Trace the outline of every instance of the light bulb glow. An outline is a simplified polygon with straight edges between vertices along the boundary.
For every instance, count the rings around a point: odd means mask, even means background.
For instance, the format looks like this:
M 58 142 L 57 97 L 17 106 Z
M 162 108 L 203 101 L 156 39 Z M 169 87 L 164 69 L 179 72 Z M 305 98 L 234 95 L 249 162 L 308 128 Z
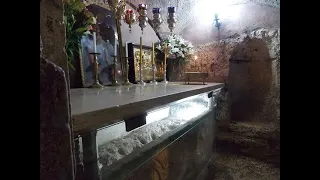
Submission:
M 239 9 L 240 8 L 235 8 L 234 6 L 230 6 L 230 2 L 227 0 L 200 0 L 196 5 L 194 9 L 196 17 L 198 21 L 201 25 L 209 26 L 213 24 L 215 18 L 215 14 L 217 14 L 219 19 L 219 23 L 221 20 L 222 24 L 225 19 L 232 20 L 233 20 L 237 19 L 240 14 Z

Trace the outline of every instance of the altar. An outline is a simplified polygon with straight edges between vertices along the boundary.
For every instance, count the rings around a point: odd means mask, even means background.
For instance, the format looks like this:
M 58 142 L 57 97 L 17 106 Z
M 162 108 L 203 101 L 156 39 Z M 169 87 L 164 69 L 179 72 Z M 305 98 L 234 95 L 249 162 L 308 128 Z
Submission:
M 76 146 L 77 174 L 77 179 L 113 179 L 141 179 L 145 180 L 162 179 L 200 179 L 205 177 L 206 166 L 210 161 L 212 153 L 214 134 L 214 118 L 215 96 L 223 85 L 219 83 L 209 83 L 205 85 L 186 85 L 182 82 L 173 82 L 168 84 L 164 83 L 113 87 L 105 87 L 101 89 L 91 89 L 87 88 L 71 89 L 71 112 L 73 120 Z

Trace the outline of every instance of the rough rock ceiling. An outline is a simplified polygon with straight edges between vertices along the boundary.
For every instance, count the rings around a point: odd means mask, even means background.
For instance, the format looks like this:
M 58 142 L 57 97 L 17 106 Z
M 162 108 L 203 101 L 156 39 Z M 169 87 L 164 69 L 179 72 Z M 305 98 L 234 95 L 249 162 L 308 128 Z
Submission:
M 148 17 L 152 19 L 152 8 L 155 7 L 159 7 L 162 9 L 162 13 L 161 13 L 164 19 L 164 22 L 161 27 L 159 31 L 161 36 L 166 36 L 169 32 L 165 18 L 166 18 L 166 10 L 168 6 L 173 6 L 177 7 L 177 19 L 178 19 L 174 33 L 178 34 L 187 26 L 193 21 L 195 17 L 194 8 L 196 4 L 204 1 L 215 1 L 216 3 L 223 2 L 226 6 L 240 4 L 251 3 L 278 8 L 280 7 L 280 0 L 165 0 L 126 0 L 136 6 L 141 3 L 145 3 L 149 6 L 148 13 Z

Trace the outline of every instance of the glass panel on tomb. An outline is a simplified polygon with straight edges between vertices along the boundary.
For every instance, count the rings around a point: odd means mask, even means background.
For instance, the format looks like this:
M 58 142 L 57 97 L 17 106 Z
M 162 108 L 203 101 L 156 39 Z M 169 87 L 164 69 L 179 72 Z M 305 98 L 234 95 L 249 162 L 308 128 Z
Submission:
M 111 178 L 111 179 L 125 176 L 147 161 L 159 152 L 159 148 L 163 148 L 168 146 L 193 127 L 197 125 L 197 121 L 203 116 L 209 113 L 212 108 L 213 103 L 212 102 L 213 98 L 208 98 L 208 93 L 201 94 L 182 99 L 148 112 L 146 118 L 146 124 L 129 132 L 126 132 L 126 126 L 124 121 L 106 127 L 97 131 L 97 142 L 99 158 L 99 167 L 101 176 Z M 137 156 L 139 160 L 136 161 Z

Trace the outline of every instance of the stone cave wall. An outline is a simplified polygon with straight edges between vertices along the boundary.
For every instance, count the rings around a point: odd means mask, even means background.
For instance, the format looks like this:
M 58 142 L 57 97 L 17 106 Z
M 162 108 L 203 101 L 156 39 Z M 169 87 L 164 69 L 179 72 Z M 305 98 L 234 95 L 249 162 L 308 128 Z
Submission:
M 40 0 L 40 179 L 54 180 L 55 179 L 74 179 L 73 149 L 73 140 L 72 125 L 70 115 L 69 90 L 69 79 L 67 75 L 68 71 L 67 57 L 64 49 L 65 43 L 65 27 L 63 23 L 63 5 L 62 0 Z
M 64 49 L 65 43 L 65 27 L 63 23 L 63 5 L 62 0 L 44 0 L 40 2 L 40 33 L 43 43 L 43 54 L 44 58 L 45 58 L 59 66 L 67 73 L 68 71 L 67 57 Z
M 209 73 L 208 82 L 227 82 L 227 89 L 228 93 L 224 96 L 225 100 L 222 104 L 223 110 L 221 113 L 226 121 L 232 120 L 239 121 L 278 121 L 280 112 L 279 107 L 280 99 L 280 16 L 279 1 L 266 1 L 252 0 L 250 1 L 230 1 L 228 6 L 225 10 L 224 14 L 218 15 L 222 26 L 218 29 L 212 23 L 202 24 L 200 19 L 196 17 L 190 19 L 189 23 L 179 34 L 191 42 L 195 45 L 195 55 L 198 59 L 192 58 L 182 69 L 182 71 L 197 71 Z M 181 73 L 178 80 L 185 80 Z
M 273 82 L 279 84 L 280 58 L 280 29 L 263 29 L 263 28 L 251 32 L 242 34 L 237 36 L 237 37 L 225 39 L 218 42 L 213 42 L 201 45 L 195 46 L 195 51 L 194 55 L 197 56 L 197 59 L 192 58 L 185 66 L 185 71 L 193 71 L 208 72 L 209 76 L 208 81 L 213 82 L 223 82 L 228 79 L 229 69 L 229 61 L 233 52 L 235 47 L 240 44 L 244 42 L 246 38 L 255 38 L 263 40 L 266 44 L 268 48 L 273 70 L 272 72 L 273 78 Z
M 215 82 L 228 82 L 229 100 L 226 104 L 229 108 L 224 109 L 230 109 L 230 116 L 224 117 L 238 120 L 273 121 L 279 119 L 279 110 L 280 96 L 279 92 L 280 78 L 280 29 L 261 29 L 256 30 L 219 41 L 196 46 L 195 55 L 199 58 L 195 59 L 191 59 L 189 63 L 185 66 L 185 71 L 192 71 L 209 72 L 209 76 L 208 81 Z M 180 76 L 180 80 L 183 80 L 183 76 Z M 267 115 L 269 116 L 263 116 L 262 114 Z M 271 112 L 277 112 L 276 114 Z

